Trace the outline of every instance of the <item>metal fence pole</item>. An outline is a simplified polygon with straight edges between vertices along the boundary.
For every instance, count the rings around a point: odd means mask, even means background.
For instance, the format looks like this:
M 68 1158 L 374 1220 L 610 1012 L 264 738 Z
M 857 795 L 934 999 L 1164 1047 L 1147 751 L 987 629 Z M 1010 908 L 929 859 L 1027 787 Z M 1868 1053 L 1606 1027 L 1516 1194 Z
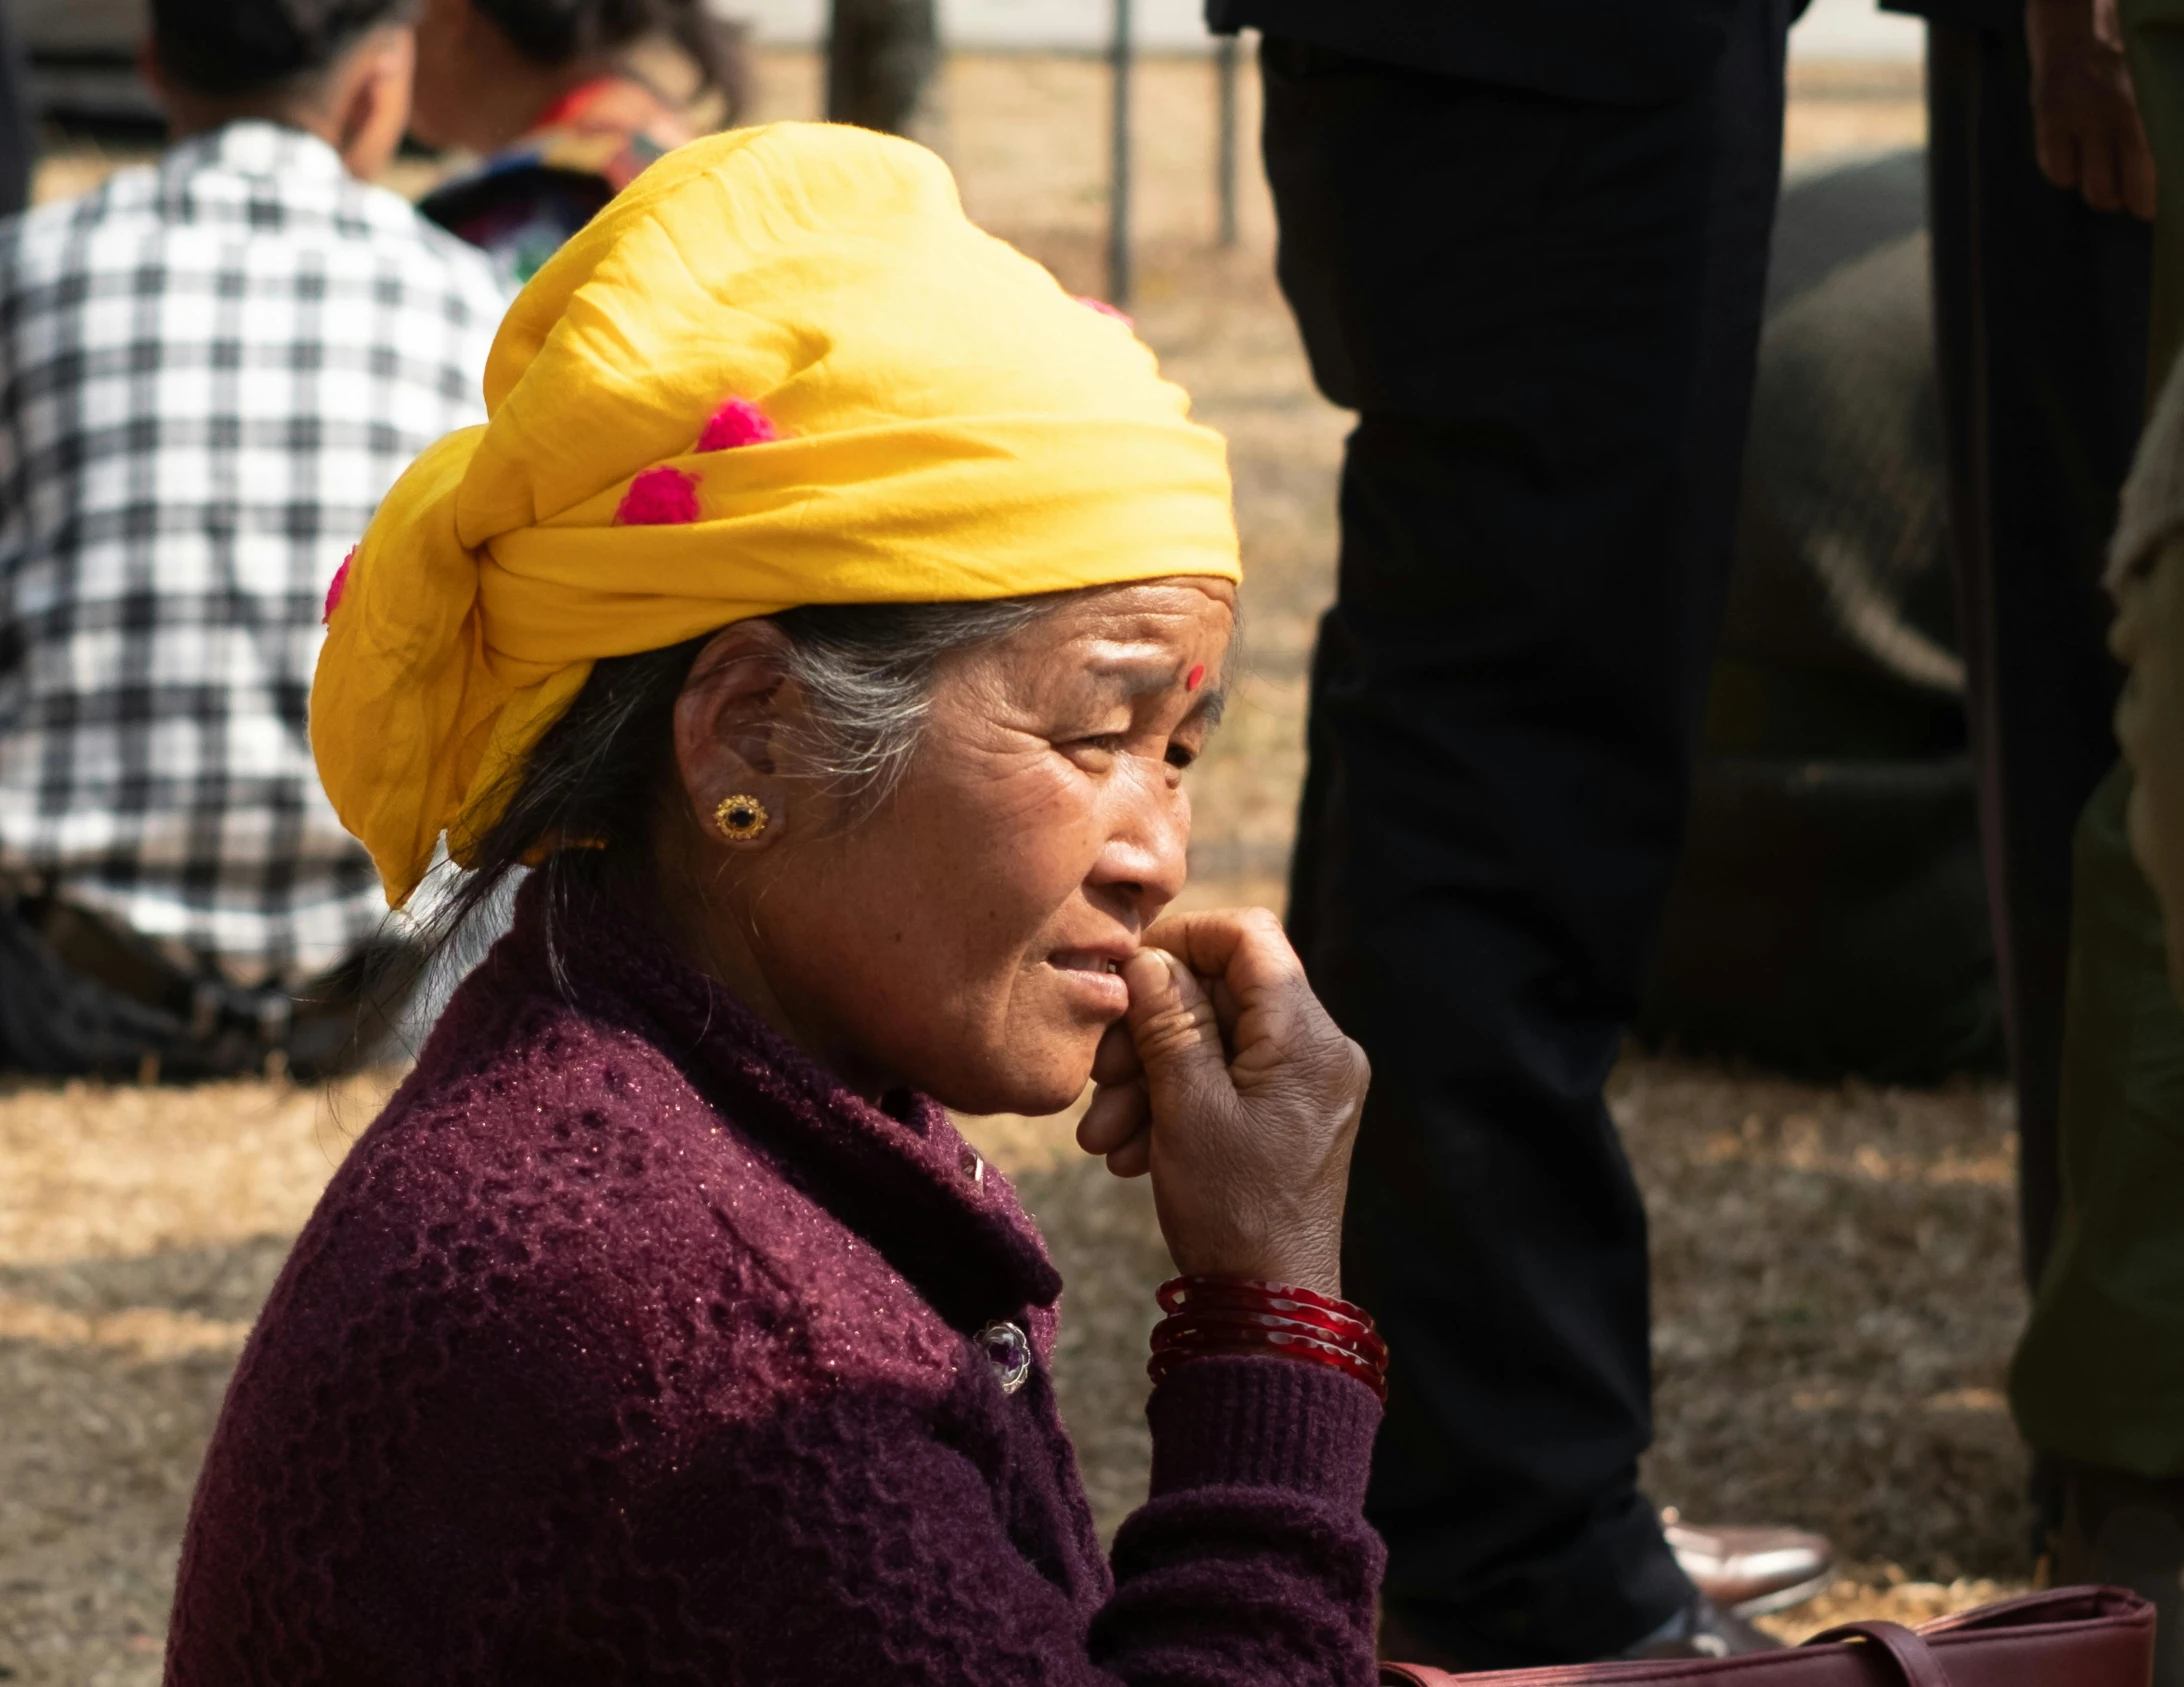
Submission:
M 940 58 L 936 0 L 832 0 L 827 48 L 826 110 L 828 119 L 892 133 L 911 134 L 917 130 Z
M 1128 303 L 1132 289 L 1131 240 L 1131 84 L 1133 51 L 1132 0 L 1112 0 L 1111 83 L 1111 143 L 1108 271 L 1108 299 L 1118 306 Z
M 1218 109 L 1217 160 L 1218 238 L 1222 248 L 1234 247 L 1239 241 L 1238 210 L 1238 108 L 1239 38 L 1232 33 L 1218 37 L 1215 60 Z

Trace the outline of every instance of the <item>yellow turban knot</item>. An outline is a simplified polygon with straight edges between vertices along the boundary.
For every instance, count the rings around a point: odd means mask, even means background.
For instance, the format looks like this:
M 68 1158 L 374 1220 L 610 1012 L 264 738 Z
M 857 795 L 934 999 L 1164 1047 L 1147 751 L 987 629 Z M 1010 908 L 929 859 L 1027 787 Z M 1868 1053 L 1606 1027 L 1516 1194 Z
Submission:
M 968 223 L 945 165 L 915 144 L 846 127 L 789 124 L 707 138 L 659 160 L 534 277 L 502 323 L 484 378 L 488 423 L 451 435 L 421 455 L 388 496 L 339 583 L 310 704 L 313 751 L 337 813 L 370 851 L 395 906 L 416 888 L 443 832 L 458 862 L 497 816 L 522 761 L 602 658 L 669 646 L 739 620 L 805 604 L 982 600 L 1178 575 L 1240 577 L 1223 441 L 1187 418 L 1187 403 L 1124 323 L 1074 300 L 1038 265 Z

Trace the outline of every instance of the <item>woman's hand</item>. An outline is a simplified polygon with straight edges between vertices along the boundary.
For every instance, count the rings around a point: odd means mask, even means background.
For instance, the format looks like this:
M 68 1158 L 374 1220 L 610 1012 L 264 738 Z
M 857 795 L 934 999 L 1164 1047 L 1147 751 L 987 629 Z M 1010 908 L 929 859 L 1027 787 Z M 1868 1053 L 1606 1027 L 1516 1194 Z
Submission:
M 1098 1090 L 1077 1131 L 1078 1142 L 1123 1177 L 1151 1173 L 1159 1224 L 1182 1273 L 1238 1275 L 1340 1294 L 1340 1233 L 1351 1148 L 1370 1075 L 1366 1057 L 1326 1015 L 1274 916 L 1260 909 L 1176 915 L 1157 922 L 1123 972 L 1131 996 L 1127 1017 L 1109 1030 L 1094 1067 Z

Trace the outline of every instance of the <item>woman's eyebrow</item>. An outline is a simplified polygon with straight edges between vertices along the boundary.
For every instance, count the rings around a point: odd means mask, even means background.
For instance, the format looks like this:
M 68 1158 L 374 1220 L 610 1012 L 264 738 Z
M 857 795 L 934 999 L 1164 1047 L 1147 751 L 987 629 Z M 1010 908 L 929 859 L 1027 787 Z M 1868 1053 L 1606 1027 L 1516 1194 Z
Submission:
M 1115 690 L 1127 700 L 1184 685 L 1187 674 L 1195 664 L 1161 652 L 1137 656 L 1094 657 L 1088 669 L 1094 680 Z
M 1166 651 L 1148 651 L 1142 654 L 1115 654 L 1093 657 L 1088 664 L 1088 677 L 1104 689 L 1110 689 L 1120 700 L 1129 701 L 1184 685 L 1191 669 L 1203 665 L 1176 658 Z M 1230 677 L 1225 670 L 1220 683 L 1205 687 L 1191 712 L 1192 718 L 1203 718 L 1209 727 L 1218 724 L 1225 708 Z

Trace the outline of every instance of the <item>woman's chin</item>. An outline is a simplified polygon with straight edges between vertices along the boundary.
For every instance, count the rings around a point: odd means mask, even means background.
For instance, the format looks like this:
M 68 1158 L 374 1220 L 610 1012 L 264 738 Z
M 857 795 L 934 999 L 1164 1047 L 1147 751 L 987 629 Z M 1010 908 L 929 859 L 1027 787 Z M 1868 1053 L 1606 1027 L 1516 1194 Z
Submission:
M 981 1070 L 958 1073 L 945 1090 L 937 1086 L 930 1092 L 953 1112 L 975 1115 L 1014 1114 L 1038 1118 L 1065 1111 L 1077 1102 L 1091 1081 L 1091 1069 L 1098 1042 L 1097 1035 L 1056 1040 L 1058 1046 L 1008 1050 L 992 1063 L 980 1062 Z
M 1076 1103 L 1090 1081 L 1088 1068 L 1085 1079 L 1071 1086 L 1062 1083 L 1046 1084 L 1027 1084 L 1020 1082 L 982 1086 L 952 1097 L 937 1097 L 953 1112 L 976 1116 L 1011 1114 L 1037 1118 L 1062 1113 Z

